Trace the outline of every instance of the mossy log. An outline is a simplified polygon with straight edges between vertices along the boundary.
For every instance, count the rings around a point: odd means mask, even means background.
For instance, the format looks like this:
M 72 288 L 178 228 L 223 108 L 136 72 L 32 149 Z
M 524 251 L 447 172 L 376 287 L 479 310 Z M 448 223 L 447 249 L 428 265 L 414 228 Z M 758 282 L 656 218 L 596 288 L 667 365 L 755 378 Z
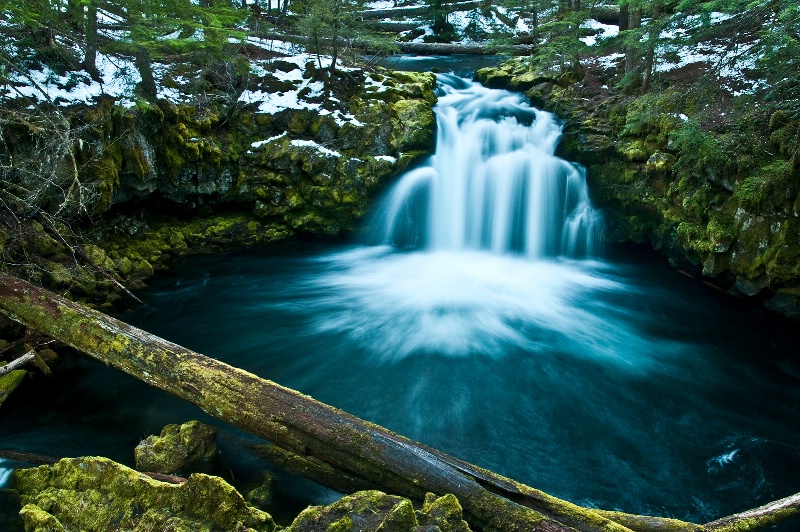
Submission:
M 367 10 L 360 12 L 360 17 L 364 20 L 378 20 L 386 18 L 423 16 L 430 12 L 429 6 L 408 6 L 406 7 L 400 7 L 381 9 Z M 447 8 L 449 12 L 474 9 L 488 4 L 483 0 L 478 1 L 471 1 L 448 4 Z
M 599 511 L 578 506 L 450 456 L 250 373 L 204 356 L 14 277 L 0 274 L 0 312 L 25 325 L 198 406 L 211 415 L 269 441 L 293 454 L 330 466 L 331 476 L 341 473 L 387 492 L 421 500 L 427 492 L 455 495 L 463 506 L 467 519 L 484 530 L 569 531 L 704 531 L 704 526 L 675 520 Z M 797 513 L 797 508 L 780 507 L 781 519 Z M 746 518 L 738 524 L 753 522 Z M 723 527 L 714 530 L 734 530 Z
M 514 55 L 531 55 L 533 48 L 531 45 L 520 44 L 501 46 L 486 44 L 435 43 L 426 43 L 396 42 L 395 44 L 402 53 L 421 55 L 491 55 L 499 53 Z

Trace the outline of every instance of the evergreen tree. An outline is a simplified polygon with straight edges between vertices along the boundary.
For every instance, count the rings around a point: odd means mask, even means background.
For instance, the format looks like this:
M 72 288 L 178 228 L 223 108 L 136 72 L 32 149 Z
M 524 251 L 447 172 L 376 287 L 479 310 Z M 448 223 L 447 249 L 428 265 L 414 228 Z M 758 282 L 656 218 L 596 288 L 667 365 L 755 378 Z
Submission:
M 120 0 L 120 11 L 126 22 L 129 38 L 128 42 L 120 41 L 108 44 L 107 50 L 133 55 L 135 65 L 141 76 L 140 95 L 147 100 L 155 101 L 157 90 L 151 63 L 170 54 L 186 54 L 202 66 L 217 61 L 225 61 L 224 50 L 230 38 L 242 38 L 244 34 L 239 27 L 246 14 L 223 0 L 205 0 L 198 5 L 191 0 Z
M 372 35 L 360 15 L 364 8 L 364 0 L 298 0 L 294 4 L 300 15 L 297 25 L 298 32 L 309 39 L 309 50 L 317 56 L 318 69 L 322 74 L 326 91 L 330 91 L 340 72 L 337 69 L 339 61 L 348 51 L 353 49 L 352 45 L 358 42 L 367 43 L 370 49 L 389 50 L 392 46 L 389 40 Z M 330 65 L 323 65 L 323 56 L 329 56 L 331 60 Z

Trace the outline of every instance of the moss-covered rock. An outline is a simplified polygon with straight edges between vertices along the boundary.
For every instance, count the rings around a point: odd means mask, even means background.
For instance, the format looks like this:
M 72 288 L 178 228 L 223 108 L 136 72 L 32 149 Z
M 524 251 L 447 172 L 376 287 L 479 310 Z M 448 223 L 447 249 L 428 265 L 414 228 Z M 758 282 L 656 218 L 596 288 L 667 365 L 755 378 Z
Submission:
M 418 513 L 420 524 L 428 526 L 437 526 L 441 532 L 469 532 L 470 528 L 467 522 L 462 519 L 463 510 L 457 498 L 453 495 L 449 494 L 439 497 L 429 492 L 426 496 L 422 509 Z
M 136 469 L 142 471 L 169 474 L 194 470 L 212 461 L 217 456 L 216 438 L 217 428 L 195 421 L 190 421 L 181 425 L 171 424 L 164 427 L 159 436 L 151 435 L 140 442 L 135 449 L 135 457 Z
M 599 91 L 600 81 L 568 83 L 566 79 L 553 79 L 533 69 L 524 59 L 513 59 L 497 68 L 478 71 L 478 79 L 497 88 L 527 88 L 526 93 L 532 103 L 557 114 L 566 121 L 558 154 L 586 165 L 591 198 L 605 212 L 607 240 L 648 242 L 669 256 L 673 263 L 700 275 L 733 279 L 726 283 L 734 294 L 760 295 L 768 307 L 794 316 L 799 304 L 800 271 L 797 266 L 800 261 L 800 179 L 791 169 L 790 153 L 798 123 L 786 114 L 776 113 L 769 117 L 769 138 L 765 140 L 753 107 L 729 112 L 734 124 L 719 125 L 718 117 L 711 117 L 710 124 L 703 124 L 701 110 L 708 108 L 707 100 L 690 100 L 676 86 L 639 95 L 617 93 L 606 86 Z M 759 147 L 771 142 L 771 149 Z
M 26 524 L 26 530 L 59 530 L 59 525 L 68 530 L 158 531 L 163 530 L 208 531 L 273 531 L 275 526 L 269 514 L 250 506 L 233 488 L 220 478 L 194 473 L 185 484 L 177 485 L 157 481 L 122 465 L 105 458 L 75 458 L 61 460 L 56 464 L 15 471 L 11 478 L 11 487 L 19 492 L 23 508 L 22 516 Z
M 431 493 L 427 494 L 423 507 L 416 511 L 409 499 L 385 494 L 379 491 L 362 491 L 345 497 L 328 506 L 312 506 L 302 512 L 287 530 L 293 532 L 417 532 L 425 531 L 454 532 L 470 532 L 469 526 L 462 518 L 462 509 L 456 497 L 451 494 L 439 497 Z

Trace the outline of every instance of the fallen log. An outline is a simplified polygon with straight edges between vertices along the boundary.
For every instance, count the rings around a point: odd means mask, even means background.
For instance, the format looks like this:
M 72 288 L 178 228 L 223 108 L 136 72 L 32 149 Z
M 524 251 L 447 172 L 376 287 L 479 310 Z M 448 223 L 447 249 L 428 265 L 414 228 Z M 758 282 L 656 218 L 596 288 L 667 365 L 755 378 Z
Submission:
M 402 53 L 422 55 L 492 55 L 500 53 L 511 55 L 531 55 L 533 48 L 531 45 L 519 44 L 500 46 L 489 44 L 434 43 L 414 43 L 396 42 L 395 44 Z
M 780 521 L 783 514 L 796 515 L 800 512 L 800 493 L 778 500 L 757 508 L 723 518 L 706 524 L 704 529 L 710 532 L 735 532 L 743 530 L 754 530 L 758 528 L 765 528 L 773 525 Z M 744 529 L 742 523 L 749 523 L 753 528 Z
M 360 11 L 359 15 L 364 20 L 375 20 L 396 17 L 412 17 L 425 15 L 431 11 L 430 7 L 426 6 L 411 6 L 407 7 L 400 7 Z M 446 8 L 451 13 L 456 11 L 469 10 L 477 8 L 488 3 L 482 0 L 480 1 L 472 1 L 448 4 Z
M 11 276 L 0 274 L 0 312 L 17 321 L 159 388 L 195 404 L 211 415 L 273 443 L 290 453 L 314 463 L 317 471 L 326 466 L 326 475 L 339 470 L 356 481 L 399 495 L 421 499 L 427 491 L 442 495 L 452 493 L 458 498 L 469 520 L 484 530 L 581 531 L 704 531 L 704 526 L 676 520 L 599 511 L 578 506 L 423 445 L 277 384 L 187 349 Z M 781 506 L 775 518 L 784 518 L 798 514 L 797 508 Z M 738 531 L 753 530 L 748 519 L 733 517 Z M 733 530 L 724 526 L 719 531 Z

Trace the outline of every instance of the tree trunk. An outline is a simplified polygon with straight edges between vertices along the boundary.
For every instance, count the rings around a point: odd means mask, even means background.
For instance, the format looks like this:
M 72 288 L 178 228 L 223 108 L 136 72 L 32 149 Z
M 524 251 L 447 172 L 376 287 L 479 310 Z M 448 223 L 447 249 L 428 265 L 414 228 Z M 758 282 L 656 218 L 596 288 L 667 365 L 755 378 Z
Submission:
M 629 29 L 629 7 L 627 3 L 619 7 L 618 23 L 620 31 L 625 31 Z
M 626 51 L 625 71 L 628 79 L 625 88 L 629 90 L 636 90 L 641 84 L 641 69 L 642 58 L 638 43 L 629 45 Z M 641 28 L 642 11 L 638 8 L 629 10 L 629 30 L 635 30 Z
M 792 168 L 794 176 L 800 176 L 800 117 L 798 123 L 794 145 L 794 149 L 791 161 Z
M 702 526 L 675 520 L 600 511 L 577 506 L 405 438 L 390 431 L 240 369 L 206 357 L 11 276 L 0 274 L 0 312 L 19 322 L 140 379 L 195 404 L 211 415 L 269 441 L 299 457 L 314 462 L 315 466 L 343 472 L 356 481 L 396 494 L 419 499 L 427 492 L 443 495 L 451 492 L 458 498 L 469 520 L 481 529 L 503 531 L 526 530 L 544 532 L 590 531 L 617 532 L 644 531 L 697 532 L 705 530 Z M 797 505 L 780 504 L 772 520 L 799 514 Z M 732 516 L 742 531 L 750 530 L 748 517 Z M 632 529 L 620 523 L 635 525 Z
M 135 65 L 141 77 L 140 88 L 140 92 L 143 98 L 152 103 L 155 103 L 157 98 L 157 88 L 152 69 L 149 51 L 145 48 L 139 47 L 135 53 Z
M 84 69 L 96 81 L 101 81 L 101 77 L 96 65 L 96 60 L 98 45 L 98 37 L 97 6 L 95 1 L 91 1 L 87 6 L 85 25 L 85 35 L 86 47 L 84 60 L 82 65 Z

